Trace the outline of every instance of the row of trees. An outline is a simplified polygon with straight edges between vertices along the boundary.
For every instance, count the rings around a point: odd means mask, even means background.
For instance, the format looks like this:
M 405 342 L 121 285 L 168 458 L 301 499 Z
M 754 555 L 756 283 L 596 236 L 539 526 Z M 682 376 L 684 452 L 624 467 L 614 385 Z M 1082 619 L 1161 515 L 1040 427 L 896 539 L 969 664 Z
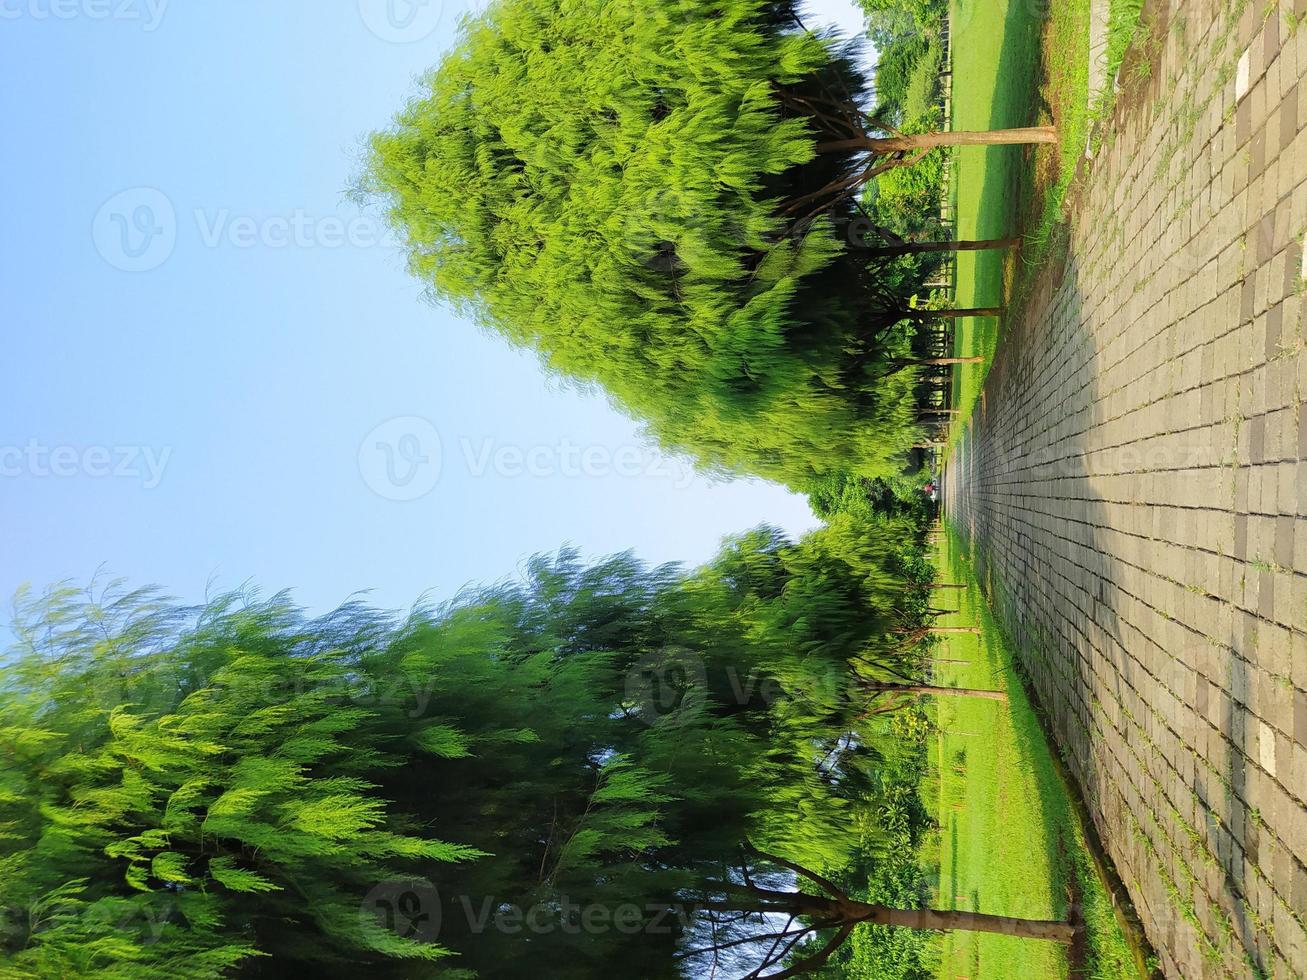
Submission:
M 703 569 L 646 568 L 627 555 L 586 567 L 569 552 L 531 562 L 524 581 L 470 593 L 398 620 L 356 604 L 309 621 L 285 599 L 228 596 L 199 609 L 176 608 L 150 593 L 110 594 L 90 601 L 62 592 L 27 607 L 0 689 L 0 976 L 281 976 L 310 969 L 324 976 L 516 976 L 683 975 L 789 976 L 821 968 L 862 922 L 919 929 L 972 928 L 1067 942 L 1071 925 L 920 908 L 920 899 L 899 907 L 858 898 L 846 875 L 855 851 L 864 865 L 883 829 L 862 817 L 885 801 L 880 771 L 899 745 L 883 705 L 912 695 L 926 655 L 920 625 L 932 591 L 904 578 L 899 524 L 839 518 L 796 544 L 766 527 L 736 539 Z
M 897 471 L 916 433 L 914 324 L 951 312 L 916 308 L 908 302 L 899 273 L 902 256 L 928 246 L 891 236 L 866 248 L 850 247 L 851 228 L 866 220 L 857 198 L 870 181 L 942 147 L 966 143 L 1049 142 L 1055 137 L 1047 127 L 979 133 L 903 133 L 872 116 L 855 49 L 805 31 L 790 0 L 665 0 L 612 5 L 603 0 L 501 0 L 464 24 L 459 40 L 390 129 L 373 136 L 365 188 L 382 195 L 407 245 L 411 269 L 433 292 L 513 343 L 536 352 L 549 370 L 582 385 L 598 385 L 668 448 L 688 454 L 705 470 L 762 475 L 801 490 L 837 470 L 871 478 Z
M 951 143 L 1049 141 L 1048 130 L 909 135 L 871 116 L 854 51 L 805 31 L 788 0 L 499 1 L 464 24 L 459 43 L 390 130 L 373 138 L 366 188 L 385 195 L 416 272 L 434 292 L 578 384 L 599 386 L 665 443 L 712 471 L 758 473 L 830 500 L 829 525 L 796 543 L 765 527 L 729 543 L 705 569 L 646 568 L 627 555 L 586 567 L 569 552 L 532 562 L 524 579 L 395 618 L 357 604 L 310 621 L 284 597 L 226 596 L 198 609 L 179 608 L 146 591 L 86 598 L 59 591 L 26 608 L 0 690 L 0 977 L 347 976 L 708 975 L 785 977 L 830 968 L 861 926 L 980 930 L 1069 942 L 1073 925 L 926 908 L 909 874 L 887 902 L 866 886 L 896 824 L 864 817 L 903 808 L 902 782 L 885 776 L 901 756 L 901 706 L 920 696 L 993 696 L 931 686 L 928 663 L 936 592 L 923 568 L 902 558 L 917 506 L 885 477 L 917 439 L 916 371 L 926 361 L 915 331 L 922 321 L 974 311 L 920 310 L 906 300 L 902 268 L 939 244 L 906 241 L 872 222 L 873 241 L 849 245 L 867 182 Z M 895 505 L 856 513 L 849 499 L 873 492 Z
M 855 46 L 808 32 L 790 0 L 691 0 L 613 5 L 598 1 L 503 0 L 466 24 L 459 42 L 389 129 L 373 137 L 366 187 L 382 196 L 407 244 L 411 268 L 439 301 L 450 303 L 511 343 L 536 352 L 547 369 L 580 385 L 599 387 L 664 445 L 712 472 L 758 474 L 807 493 L 822 517 L 869 526 L 885 513 L 922 525 L 930 509 L 923 494 L 899 476 L 908 453 L 951 414 L 939 382 L 953 359 L 947 319 L 1002 310 L 950 310 L 916 302 L 943 252 L 1009 246 L 1011 241 L 955 242 L 937 225 L 940 150 L 960 144 L 1052 142 L 1046 127 L 985 133 L 940 133 L 929 113 L 911 111 L 887 75 L 873 95 Z M 803 856 L 779 838 L 734 825 L 708 891 L 691 889 L 710 934 L 687 933 L 679 944 L 752 977 L 840 967 L 872 950 L 908 963 L 920 952 L 874 929 L 854 930 L 857 923 L 886 922 L 890 907 L 915 916 L 893 920 L 928 927 L 961 924 L 923 916 L 915 854 L 920 826 L 884 818 L 844 827 L 842 851 Z M 812 649 L 837 650 L 841 711 L 812 713 L 800 738 L 780 727 L 758 743 L 774 759 L 834 760 L 817 786 L 794 769 L 778 777 L 796 827 L 810 814 L 839 821 L 852 812 L 885 814 L 891 784 L 900 810 L 909 797 L 903 737 L 886 735 L 909 694 L 997 696 L 930 687 L 922 655 L 931 637 L 932 593 L 902 583 L 882 606 L 900 611 L 857 651 L 826 635 Z M 792 589 L 796 621 L 820 622 L 842 579 L 835 574 Z M 773 678 L 785 694 L 767 714 L 817 683 L 787 658 Z M 938 49 L 927 41 L 892 52 L 921 89 L 912 61 Z M 1066 923 L 990 925 L 1065 939 Z M 940 5 L 924 0 L 910 19 L 936 28 Z M 899 37 L 903 22 L 885 13 L 876 22 Z M 848 845 L 869 838 L 875 861 Z

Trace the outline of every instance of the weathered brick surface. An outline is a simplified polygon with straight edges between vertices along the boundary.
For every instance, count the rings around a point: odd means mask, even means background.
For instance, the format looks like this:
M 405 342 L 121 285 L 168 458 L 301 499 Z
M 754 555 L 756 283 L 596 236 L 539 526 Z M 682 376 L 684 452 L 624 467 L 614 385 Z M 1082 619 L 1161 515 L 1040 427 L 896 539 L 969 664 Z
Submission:
M 1307 28 L 1295 28 L 1307 0 L 1296 0 L 1298 10 L 1197 2 L 1172 8 L 1148 90 L 1118 110 L 1077 201 L 1068 258 L 1043 272 L 1030 301 L 1012 318 L 971 425 L 946 469 L 946 514 L 973 543 L 984 580 L 1089 802 L 1097 827 L 1130 890 L 1168 976 L 1307 976 L 1307 403 L 1302 240 L 1307 224 Z

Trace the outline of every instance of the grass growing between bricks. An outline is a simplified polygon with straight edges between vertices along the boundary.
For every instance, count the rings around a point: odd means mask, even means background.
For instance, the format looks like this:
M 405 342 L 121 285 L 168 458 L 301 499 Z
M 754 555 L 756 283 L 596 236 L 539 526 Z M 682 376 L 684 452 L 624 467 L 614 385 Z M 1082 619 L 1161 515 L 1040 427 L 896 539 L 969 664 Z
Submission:
M 1038 718 L 1013 667 L 1013 657 L 979 589 L 961 539 L 949 531 L 940 556 L 941 581 L 967 583 L 968 590 L 951 590 L 935 604 L 958 612 L 943 619 L 940 624 L 981 625 L 982 634 L 949 636 L 937 649 L 941 663 L 936 672 L 943 685 L 1004 690 L 1008 703 L 958 698 L 937 699 L 934 708 L 939 729 L 931 768 L 939 773 L 935 816 L 938 822 L 939 900 L 944 907 L 1040 918 L 1065 918 L 1073 902 L 1078 904 L 1087 929 L 1081 972 L 1073 973 L 1067 949 L 1052 944 L 995 935 L 955 933 L 942 937 L 941 978 L 1071 977 L 1116 978 L 1141 976 L 1136 959 L 1116 918 L 1109 892 L 1094 866 L 1081 820 Z M 934 841 L 922 860 L 934 858 Z

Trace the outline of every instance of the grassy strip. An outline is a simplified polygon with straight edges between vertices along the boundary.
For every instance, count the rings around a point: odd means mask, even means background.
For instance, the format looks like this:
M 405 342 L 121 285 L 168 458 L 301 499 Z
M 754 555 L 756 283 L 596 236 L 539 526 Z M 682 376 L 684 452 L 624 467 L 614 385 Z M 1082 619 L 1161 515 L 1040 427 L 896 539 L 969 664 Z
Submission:
M 982 636 L 951 636 L 939 648 L 939 658 L 964 662 L 939 665 L 938 675 L 946 685 L 1006 690 L 1009 703 L 963 699 L 940 699 L 935 710 L 940 731 L 932 758 L 938 771 L 937 814 L 940 836 L 925 859 L 938 847 L 939 901 L 946 907 L 1043 918 L 1064 918 L 1073 899 L 1079 904 L 1087 936 L 1083 977 L 1104 978 L 1138 977 L 1137 961 L 1116 919 L 1111 898 L 1095 866 L 1081 821 L 1062 771 L 1024 689 L 1013 670 L 1013 657 L 979 590 L 961 540 L 950 532 L 941 557 L 942 581 L 967 582 L 971 587 L 938 601 L 937 605 L 957 602 L 958 615 L 944 622 L 981 625 Z M 1067 950 L 1051 944 L 1000 936 L 954 933 L 943 937 L 940 977 L 1069 977 Z
M 1026 0 L 951 0 L 953 94 L 951 127 L 956 130 L 976 130 L 1029 125 L 1032 120 L 1040 22 Z M 1022 148 L 1013 146 L 963 147 L 956 150 L 955 189 L 956 238 L 983 239 L 1006 237 L 1015 234 L 1019 188 L 1027 181 Z M 964 307 L 1003 305 L 1005 255 L 998 251 L 960 253 L 957 258 L 957 305 Z M 997 318 L 977 318 L 958 321 L 956 348 L 959 355 L 993 357 L 1001 332 Z M 961 365 L 954 375 L 953 404 L 968 417 L 980 392 L 989 364 Z
M 1025 276 L 1047 259 L 1065 224 L 1067 199 L 1095 124 L 1112 110 L 1113 86 L 1091 98 L 1088 57 L 1091 0 L 1052 0 L 1046 10 L 1023 0 L 951 0 L 953 93 L 951 126 L 955 129 L 982 129 L 1056 122 L 1060 143 L 1033 151 L 1017 147 L 966 147 L 957 151 L 954 196 L 957 238 L 998 238 L 1016 233 L 1023 214 L 1030 215 L 1021 253 Z M 990 361 L 1001 338 L 1001 323 L 992 317 L 959 321 L 955 349 L 960 356 L 986 356 L 986 363 L 960 366 L 954 373 L 953 404 L 968 418 L 980 394 Z M 962 306 L 1002 305 L 1011 292 L 1012 270 L 1005 268 L 1007 256 L 999 252 L 960 253 L 957 268 L 957 305 Z M 1108 80 L 1115 77 L 1138 30 L 1142 0 L 1109 0 L 1106 64 Z M 954 427 L 950 442 L 957 440 L 960 427 Z
M 1066 216 L 1066 199 L 1086 151 L 1098 152 L 1100 135 L 1095 132 L 1092 146 L 1089 133 L 1112 109 L 1115 93 L 1114 81 L 1140 24 L 1142 0 L 1109 0 L 1106 60 L 1106 87 L 1098 92 L 1090 93 L 1088 55 L 1090 12 L 1090 0 L 1057 0 L 1045 34 L 1043 48 L 1044 81 L 1041 90 L 1043 105 L 1053 108 L 1051 119 L 1045 114 L 1041 121 L 1054 121 L 1059 129 L 1058 164 L 1050 180 L 1043 182 L 1040 216 L 1026 236 L 1021 258 L 1027 267 L 1036 268 L 1044 261 Z

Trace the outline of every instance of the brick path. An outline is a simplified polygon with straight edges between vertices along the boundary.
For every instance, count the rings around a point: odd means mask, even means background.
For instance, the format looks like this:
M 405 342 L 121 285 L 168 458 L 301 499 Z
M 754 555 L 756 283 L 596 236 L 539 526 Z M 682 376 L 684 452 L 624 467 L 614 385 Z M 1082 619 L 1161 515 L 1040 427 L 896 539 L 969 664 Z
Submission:
M 1083 789 L 1101 836 L 1131 892 L 1167 976 L 1307 976 L 1307 423 L 1302 237 L 1307 227 L 1307 86 L 1297 84 L 1307 72 L 1307 32 L 1251 0 L 1243 6 L 1183 3 L 1155 33 L 1161 49 L 1148 89 L 1119 107 L 1077 202 L 1068 260 L 1044 271 L 1022 313 L 1014 313 L 967 435 L 947 465 L 945 513 L 973 544 L 980 573 Z

